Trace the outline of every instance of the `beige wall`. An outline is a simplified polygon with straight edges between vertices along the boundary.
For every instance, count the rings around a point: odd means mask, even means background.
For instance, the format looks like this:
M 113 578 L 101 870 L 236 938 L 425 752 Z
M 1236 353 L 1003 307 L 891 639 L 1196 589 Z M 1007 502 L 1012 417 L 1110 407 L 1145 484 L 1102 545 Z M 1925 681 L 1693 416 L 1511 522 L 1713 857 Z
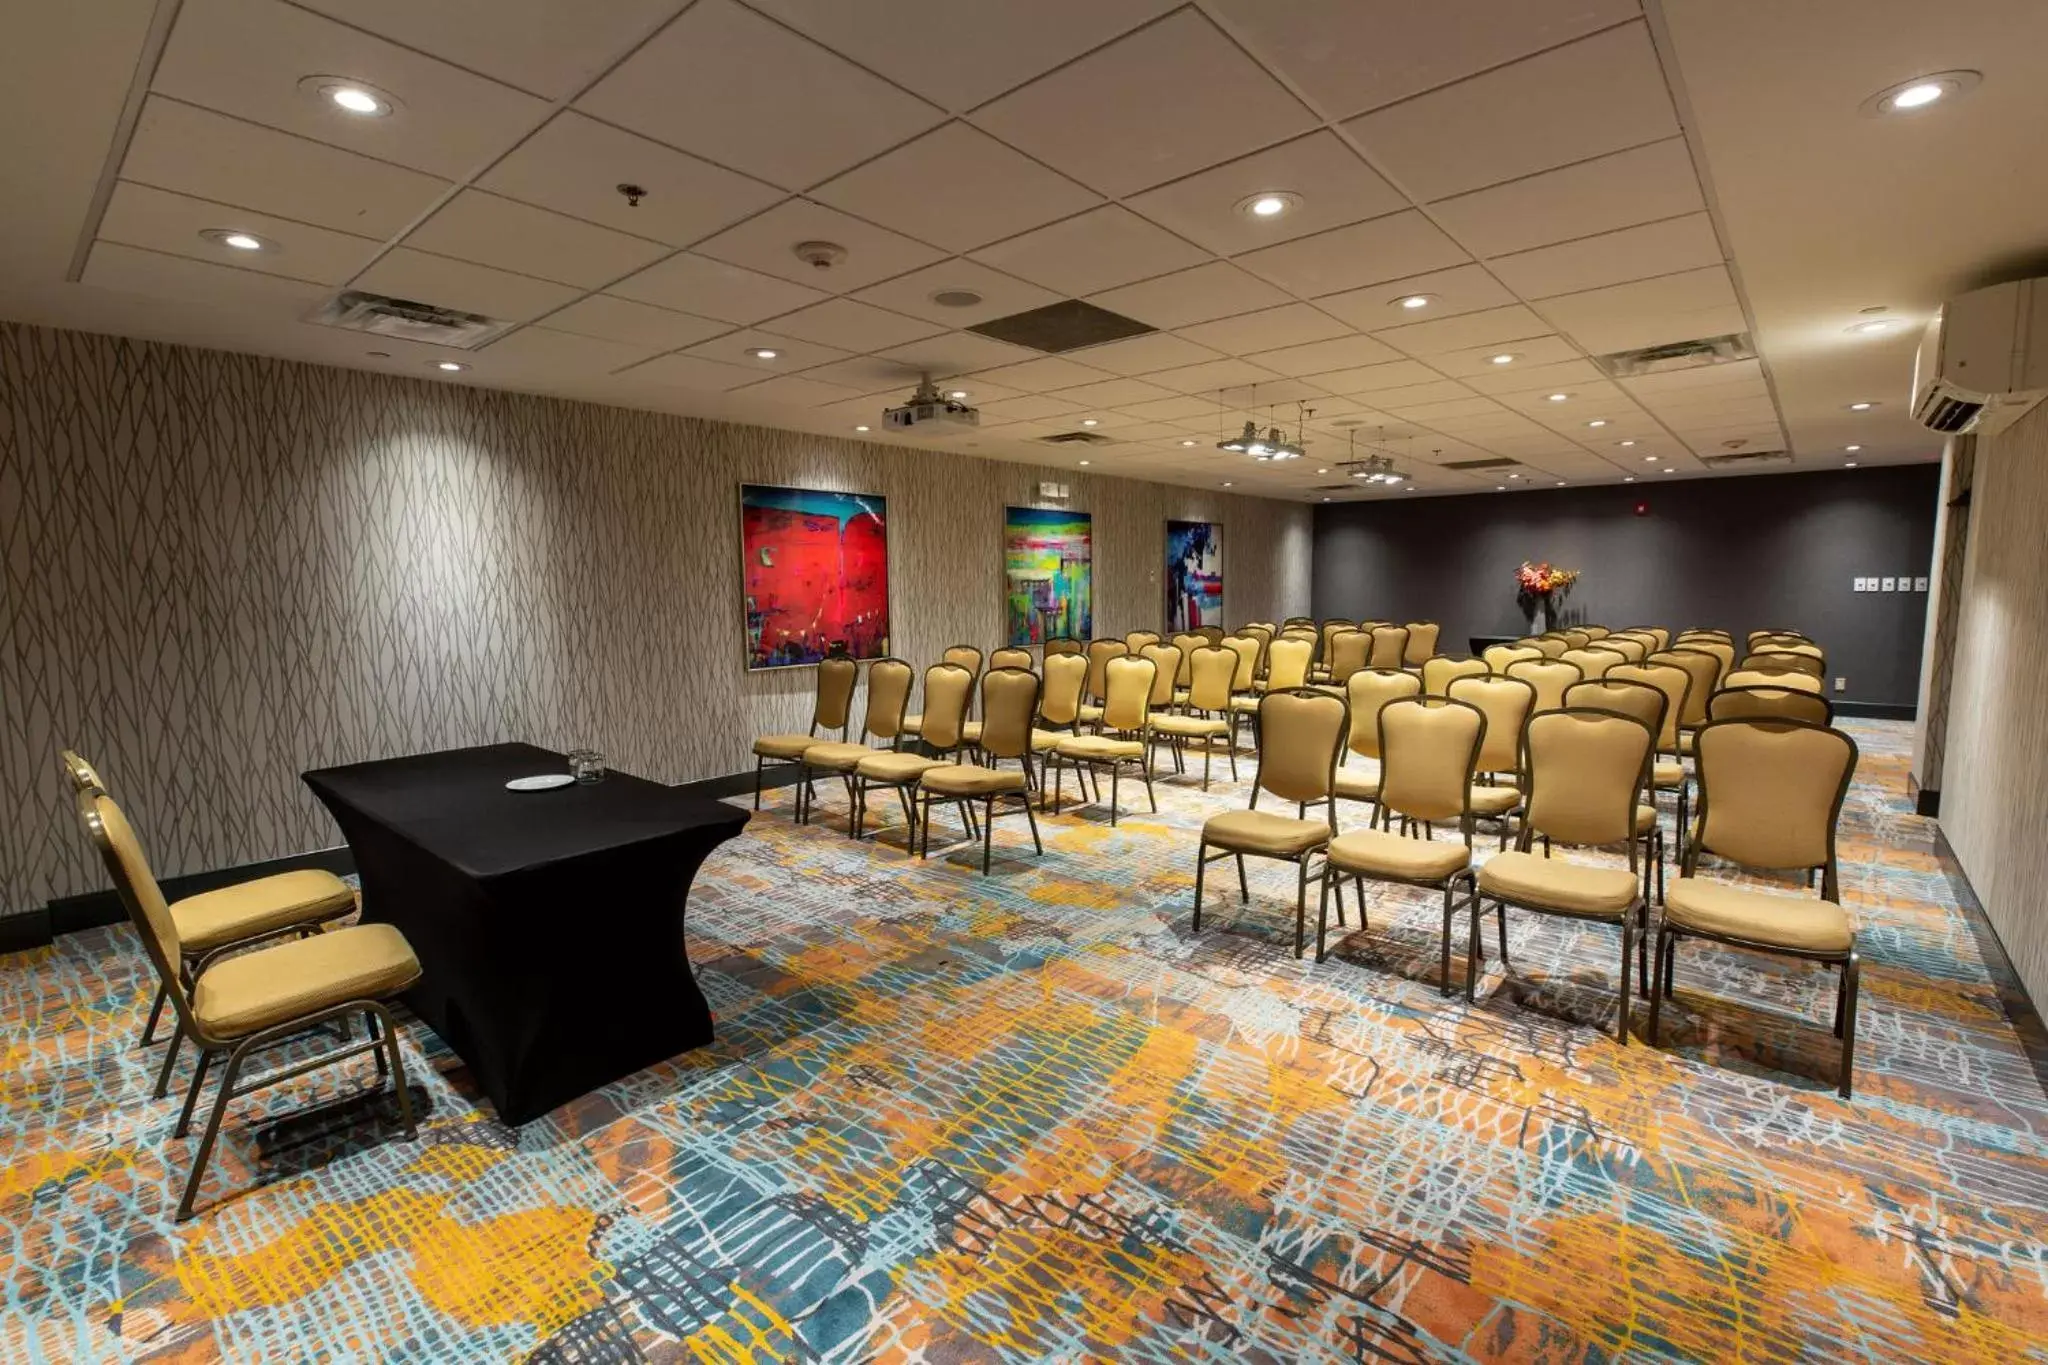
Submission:
M 889 500 L 894 651 L 921 664 L 955 641 L 995 645 L 1002 628 L 1001 523 L 1005 504 L 1032 502 L 1040 478 L 1061 478 L 1093 519 L 1097 632 L 1161 625 L 1164 520 L 1183 517 L 1223 524 L 1228 617 L 1274 619 L 1308 610 L 1311 516 L 1302 505 L 182 348 L 0 324 L 0 913 L 102 885 L 63 797 L 55 751 L 69 743 L 95 759 L 136 817 L 162 875 L 240 863 L 334 843 L 336 833 L 296 776 L 310 766 L 510 738 L 603 749 L 617 766 L 665 781 L 686 781 L 748 768 L 751 736 L 808 722 L 810 670 L 747 675 L 742 668 L 736 485 L 745 480 L 883 493 Z
M 1977 442 L 1964 581 L 1956 628 L 1939 820 L 2029 992 L 2039 1002 L 2048 995 L 2048 789 L 2041 777 L 2048 764 L 2048 716 L 2042 679 L 2048 678 L 2048 448 L 2048 405 L 2035 410 L 2008 432 Z

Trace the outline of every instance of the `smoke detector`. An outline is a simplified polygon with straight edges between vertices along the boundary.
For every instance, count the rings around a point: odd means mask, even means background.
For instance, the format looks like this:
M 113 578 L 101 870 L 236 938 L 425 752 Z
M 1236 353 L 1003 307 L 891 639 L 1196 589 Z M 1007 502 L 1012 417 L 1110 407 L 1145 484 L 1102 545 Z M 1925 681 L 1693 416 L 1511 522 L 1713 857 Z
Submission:
M 804 241 L 796 244 L 792 249 L 797 258 L 819 271 L 828 271 L 843 263 L 847 256 L 847 249 L 839 244 L 823 241 Z

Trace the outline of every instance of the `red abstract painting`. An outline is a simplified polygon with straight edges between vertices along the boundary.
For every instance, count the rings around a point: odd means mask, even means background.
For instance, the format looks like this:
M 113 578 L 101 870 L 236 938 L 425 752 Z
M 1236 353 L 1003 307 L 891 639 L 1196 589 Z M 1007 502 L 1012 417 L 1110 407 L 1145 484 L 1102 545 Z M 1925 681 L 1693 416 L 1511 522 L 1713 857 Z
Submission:
M 749 669 L 813 664 L 839 651 L 861 660 L 886 656 L 889 638 L 886 505 L 881 496 L 750 485 L 742 485 L 742 536 L 748 659 Z

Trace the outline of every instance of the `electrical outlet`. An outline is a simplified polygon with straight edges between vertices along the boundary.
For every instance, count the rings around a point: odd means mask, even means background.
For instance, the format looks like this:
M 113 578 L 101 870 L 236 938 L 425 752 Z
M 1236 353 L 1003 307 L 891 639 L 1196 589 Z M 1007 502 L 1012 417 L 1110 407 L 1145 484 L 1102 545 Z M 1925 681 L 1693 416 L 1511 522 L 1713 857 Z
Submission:
M 1911 575 L 1902 575 L 1897 578 L 1897 591 L 1903 593 L 1912 591 L 1913 580 Z
M 1914 585 L 1912 589 L 1916 592 L 1927 592 L 1929 589 L 1929 578 L 1924 576 L 1916 576 L 1913 581 Z
M 1846 691 L 1846 678 L 1838 676 L 1834 678 L 1834 691 L 1838 694 Z
M 1892 592 L 1896 590 L 1896 579 L 1892 577 L 1884 577 L 1880 579 L 1881 584 L 1880 591 L 1885 592 Z

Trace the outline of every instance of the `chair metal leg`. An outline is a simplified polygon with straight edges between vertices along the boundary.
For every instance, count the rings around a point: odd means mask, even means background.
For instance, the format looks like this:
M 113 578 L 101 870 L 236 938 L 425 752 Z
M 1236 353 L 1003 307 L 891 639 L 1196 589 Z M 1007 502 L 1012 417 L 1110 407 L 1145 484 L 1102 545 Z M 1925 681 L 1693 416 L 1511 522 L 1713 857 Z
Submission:
M 1021 802 L 1023 810 L 1027 817 L 1027 822 L 1030 828 L 1034 844 L 1036 855 L 1043 856 L 1043 848 L 1039 832 L 1028 795 Z
M 155 1030 L 167 999 L 167 988 L 160 982 L 139 1043 L 145 1047 L 153 1043 Z
M 390 1075 L 395 1085 L 400 1115 L 405 1137 L 409 1140 L 417 1137 L 404 1067 L 398 1046 L 397 1031 L 387 1008 L 380 1004 L 368 1006 L 367 1013 L 373 1018 L 381 1021 L 384 1044 L 383 1051 L 387 1053 Z M 380 1064 L 385 1058 L 380 1055 Z
M 1305 909 L 1308 860 L 1305 856 L 1298 861 L 1297 915 L 1296 932 L 1295 955 L 1299 960 L 1305 953 Z
M 754 790 L 753 810 L 760 811 L 763 780 L 763 772 L 765 764 L 765 758 L 757 756 Z
M 1634 916 L 1625 914 L 1621 926 L 1620 998 L 1618 1008 L 1617 1036 L 1619 1045 L 1624 1047 L 1628 1046 L 1630 1029 L 1630 983 L 1631 960 L 1636 956 L 1635 929 Z
M 1192 931 L 1200 932 L 1202 900 L 1205 872 L 1207 863 L 1205 842 L 1200 842 L 1198 848 L 1197 875 L 1195 885 Z
M 1668 940 L 1665 945 L 1665 960 L 1663 966 L 1663 994 L 1666 999 L 1673 998 L 1675 967 L 1675 948 L 1679 935 L 1674 931 L 1670 931 Z
M 1234 741 L 1228 751 L 1232 782 L 1236 783 L 1239 779 L 1236 761 L 1237 751 Z
M 1479 975 L 1479 948 L 1482 913 L 1480 900 L 1475 893 L 1470 899 L 1465 996 L 1468 1005 L 1476 1002 L 1476 986 Z M 1446 881 L 1441 969 L 1443 975 L 1442 994 L 1447 997 L 1452 994 L 1450 979 L 1450 935 L 1456 911 L 1455 883 Z
M 1647 1040 L 1652 1047 L 1660 1045 L 1660 1006 L 1668 991 L 1668 984 L 1665 979 L 1665 974 L 1668 969 L 1670 942 L 1670 931 L 1667 926 L 1659 925 L 1654 959 L 1657 965 L 1657 975 L 1649 984 L 1650 1006 L 1647 1024 Z
M 1116 825 L 1118 818 L 1118 810 L 1120 775 L 1120 763 L 1113 762 L 1110 766 L 1112 781 L 1111 810 L 1111 823 L 1113 829 Z
M 1496 918 L 1502 970 L 1506 972 L 1510 968 L 1504 902 L 1496 902 Z M 1475 901 L 1479 898 L 1475 878 L 1468 877 L 1471 893 Z
M 1842 1004 L 1842 1050 L 1838 1094 L 1845 1101 L 1852 1097 L 1856 1015 L 1860 980 L 1860 960 L 1853 948 L 1844 969 L 1841 988 Z
M 217 1089 L 217 1093 L 177 1211 L 177 1222 L 191 1218 L 193 1200 L 198 1190 L 228 1104 L 234 1093 L 234 1083 L 248 1047 L 246 1041 L 231 1052 Z
M 1327 866 L 1320 890 L 1315 962 L 1321 963 L 1326 960 L 1326 939 L 1328 923 L 1328 911 L 1334 877 L 1330 876 Z M 1342 901 L 1341 882 L 1337 888 L 1339 910 L 1339 922 L 1342 923 Z
M 1063 777 L 1065 764 L 1054 761 L 1053 766 L 1053 803 L 1051 813 L 1056 817 L 1060 812 Z
M 214 1054 L 211 1049 L 202 1048 L 195 1069 L 189 1090 L 173 1130 L 173 1137 L 184 1138 L 189 1131 L 191 1117 L 199 1094 L 203 1088 Z
M 166 1054 L 160 1067 L 153 1093 L 153 1098 L 162 1099 L 166 1095 L 170 1078 L 175 1066 L 183 1039 L 182 1021 L 174 1018 L 174 1024 Z
M 365 1010 L 365 1020 L 369 1041 L 373 1043 L 381 1043 L 382 1038 L 378 1015 Z M 388 1061 L 385 1049 L 381 1046 L 371 1049 L 380 1082 L 388 1076 Z
M 1249 898 L 1245 859 L 1242 854 L 1235 855 L 1241 896 L 1241 903 L 1248 904 Z
M 989 876 L 991 856 L 994 809 L 994 797 L 989 797 L 983 819 L 983 845 L 982 876 Z

